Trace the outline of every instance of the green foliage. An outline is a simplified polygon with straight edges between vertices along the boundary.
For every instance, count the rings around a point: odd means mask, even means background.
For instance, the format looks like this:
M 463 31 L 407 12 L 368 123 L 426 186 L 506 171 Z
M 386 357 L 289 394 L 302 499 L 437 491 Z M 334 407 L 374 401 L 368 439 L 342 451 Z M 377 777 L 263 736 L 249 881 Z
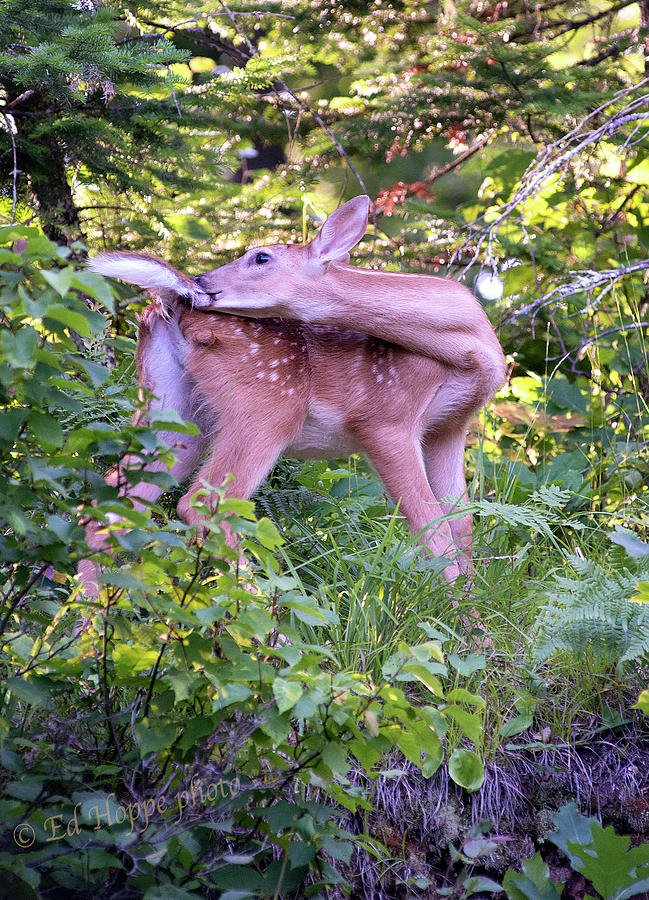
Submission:
M 24 602 L 29 589 L 50 565 L 69 574 L 75 562 L 75 551 L 85 546 L 78 522 L 78 504 L 93 498 L 105 502 L 111 497 L 100 473 L 129 453 L 140 460 L 159 450 L 165 453 L 166 446 L 150 429 L 129 425 L 125 417 L 134 410 L 135 386 L 128 389 L 119 381 L 120 367 L 109 369 L 105 360 L 112 347 L 125 348 L 116 338 L 104 337 L 109 316 L 114 309 L 114 299 L 104 280 L 67 262 L 71 250 L 48 242 L 35 228 L 7 227 L 0 232 L 0 242 L 4 244 L 0 269 L 2 316 L 0 327 L 0 437 L 3 454 L 1 464 L 0 517 L 3 523 L 0 541 L 0 564 L 5 572 L 11 573 L 5 598 L 10 610 Z M 21 254 L 5 246 L 12 241 L 25 242 Z M 105 411 L 113 408 L 113 422 L 106 421 Z M 100 411 L 96 404 L 104 400 L 106 408 Z M 179 421 L 175 427 L 187 430 Z
M 553 818 L 557 830 L 548 834 L 548 838 L 565 853 L 574 869 L 584 875 L 605 900 L 624 900 L 645 892 L 649 887 L 649 844 L 642 844 L 630 849 L 630 837 L 616 835 L 612 827 L 602 828 L 595 819 L 583 817 L 572 803 L 561 809 Z
M 646 580 L 649 570 L 649 559 L 645 556 L 636 559 L 614 555 L 607 566 L 572 555 L 567 561 L 574 572 L 572 576 L 555 575 L 548 599 L 537 622 L 539 638 L 536 649 L 537 658 L 545 659 L 560 650 L 567 650 L 581 658 L 588 651 L 605 662 L 618 664 L 645 655 L 649 650 L 649 614 L 644 604 L 633 601 L 640 581 Z
M 339 613 L 293 575 L 281 574 L 275 556 L 282 539 L 269 519 L 255 519 L 252 502 L 221 498 L 216 513 L 196 504 L 210 519 L 202 541 L 155 506 L 138 512 L 99 475 L 105 465 L 130 462 L 129 479 L 160 477 L 162 485 L 173 485 L 170 476 L 143 472 L 144 459 L 172 460 L 154 426 L 192 430 L 162 410 L 148 427 L 123 421 L 134 406 L 128 392 L 114 410 L 115 423 L 89 420 L 81 400 L 96 390 L 110 398 L 121 363 L 110 370 L 92 359 L 93 352 L 132 352 L 105 329 L 115 301 L 103 282 L 67 260 L 70 253 L 31 229 L 7 228 L 0 236 L 5 242 L 24 241 L 21 251 L 5 249 L 1 269 L 3 318 L 0 334 L 4 439 L 1 563 L 5 586 L 0 613 L 3 679 L 0 732 L 3 778 L 1 862 L 17 891 L 65 889 L 109 897 L 124 884 L 144 896 L 199 896 L 203 890 L 242 890 L 252 897 L 295 890 L 306 880 L 324 886 L 345 881 L 337 868 L 350 860 L 351 837 L 331 811 L 371 811 L 371 786 L 389 752 L 398 752 L 429 777 L 445 762 L 449 740 L 472 742 L 476 750 L 455 747 L 448 758 L 449 774 L 459 786 L 475 791 L 485 778 L 480 754 L 483 698 L 460 686 L 435 637 L 395 647 L 377 680 L 347 669 L 320 638 L 322 629 L 336 626 Z M 103 589 L 96 603 L 79 596 L 72 582 L 75 560 L 87 554 L 78 503 L 106 525 L 115 560 L 102 576 Z M 259 565 L 254 579 L 240 573 L 222 527 L 226 519 Z M 366 789 L 350 776 L 352 767 L 366 779 Z M 120 520 L 108 525 L 108 512 Z
M 539 852 L 531 858 L 523 862 L 522 873 L 517 873 L 511 868 L 507 870 L 503 879 L 503 887 L 509 900 L 560 900 L 563 884 L 554 882 L 550 878 L 549 869 L 547 865 L 542 859 Z
M 635 8 L 607 2 L 592 12 L 564 3 L 542 11 L 519 4 L 452 4 L 443 11 L 405 0 L 379 4 L 301 2 L 217 8 L 205 2 L 32 2 L 7 1 L 0 13 L 0 222 L 12 224 L 0 233 L 0 635 L 4 699 L 0 714 L 4 886 L 15 895 L 43 893 L 185 897 L 220 891 L 231 897 L 325 892 L 349 876 L 352 846 L 383 857 L 372 829 L 374 792 L 388 752 L 427 775 L 443 769 L 459 791 L 484 791 L 484 761 L 508 752 L 500 741 L 521 734 L 534 750 L 577 740 L 579 722 L 601 708 L 602 683 L 615 691 L 621 708 L 646 685 L 648 391 L 646 331 L 648 133 L 641 118 L 617 121 L 627 101 L 643 116 L 644 30 Z M 438 561 L 425 558 L 365 462 L 281 462 L 257 503 L 221 503 L 202 546 L 170 513 L 174 497 L 138 513 L 102 480 L 107 467 L 129 461 L 129 481 L 151 478 L 176 491 L 168 472 L 142 473 L 144 459 L 172 463 L 171 452 L 153 429 L 130 423 L 136 408 L 130 297 L 75 264 L 86 248 L 146 249 L 189 270 L 210 269 L 254 243 L 307 240 L 338 201 L 366 189 L 375 199 L 376 217 L 355 256 L 365 266 L 473 278 L 483 264 L 504 279 L 503 300 L 487 302 L 512 365 L 511 379 L 470 439 L 470 493 L 477 562 L 472 584 L 443 585 Z M 629 878 L 645 879 L 646 860 L 608 830 L 568 812 L 558 822 L 571 863 L 605 896 L 631 897 Z M 408 887 L 458 898 L 498 888 L 477 871 L 494 843 L 476 833 L 454 850 L 445 887 L 412 877 Z M 115 555 L 105 566 L 101 599 L 93 604 L 76 594 L 75 565 L 88 554 L 78 508 L 106 525 Z M 538 855 L 503 880 L 508 896 L 554 898 L 559 891 Z M 254 573 L 239 572 L 220 527 L 227 519 L 241 535 Z M 22 821 L 39 830 L 35 847 L 16 843 L 9 824 Z M 199 787 L 240 779 L 237 792 L 201 801 Z M 345 823 L 362 819 L 369 834 L 352 838 Z M 189 430 L 168 410 L 164 429 Z M 493 645 L 474 652 L 485 631 Z M 149 809 L 164 795 L 170 810 Z
M 557 846 L 568 859 L 573 870 L 583 875 L 604 900 L 623 900 L 646 893 L 649 884 L 649 844 L 644 843 L 630 849 L 630 837 L 616 835 L 612 827 L 603 828 L 595 818 L 583 816 L 577 809 L 575 803 L 564 805 L 553 817 L 554 830 L 547 833 L 546 838 Z M 523 863 L 523 873 L 518 873 L 509 868 L 503 879 L 503 887 L 509 900 L 559 900 L 564 885 L 551 880 L 548 866 L 538 853 Z

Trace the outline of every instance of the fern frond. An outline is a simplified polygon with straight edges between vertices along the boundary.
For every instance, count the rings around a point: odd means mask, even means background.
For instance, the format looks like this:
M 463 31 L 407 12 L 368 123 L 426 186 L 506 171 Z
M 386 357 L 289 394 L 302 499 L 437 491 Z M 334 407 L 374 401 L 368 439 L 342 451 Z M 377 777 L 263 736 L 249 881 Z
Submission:
M 649 608 L 630 599 L 637 591 L 638 583 L 648 577 L 649 558 L 613 560 L 613 569 L 607 569 L 594 561 L 568 555 L 567 563 L 574 571 L 573 577 L 556 575 L 547 603 L 537 620 L 535 627 L 538 641 L 536 649 L 536 658 L 545 659 L 560 650 L 569 651 L 579 658 L 589 651 L 606 663 L 617 664 L 637 658 L 649 652 Z

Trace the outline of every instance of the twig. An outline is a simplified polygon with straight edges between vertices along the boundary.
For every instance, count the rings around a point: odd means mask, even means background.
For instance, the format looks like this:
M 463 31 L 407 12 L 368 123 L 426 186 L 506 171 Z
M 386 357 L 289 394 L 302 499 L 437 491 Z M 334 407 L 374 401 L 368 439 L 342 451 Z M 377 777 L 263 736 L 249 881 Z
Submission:
M 329 137 L 339 154 L 355 177 L 364 193 L 368 195 L 368 190 L 363 179 L 351 161 L 342 145 L 331 130 L 317 112 L 310 107 L 307 103 L 298 96 L 282 81 L 278 79 L 278 83 L 284 92 L 291 96 L 302 109 L 313 117 L 313 118 Z M 372 201 L 372 209 L 374 212 L 374 205 Z M 373 211 L 374 219 L 375 226 L 375 214 Z
M 26 596 L 33 586 L 49 567 L 49 563 L 45 563 L 33 572 L 27 583 L 9 603 L 9 599 L 11 586 L 2 599 L 2 603 L 8 603 L 8 608 L 0 624 L 0 635 L 3 634 L 8 621 L 22 599 Z
M 637 0 L 621 0 L 623 1 L 604 10 L 598 11 L 589 16 L 581 19 L 566 19 L 555 21 L 547 22 L 540 25 L 536 25 L 530 29 L 517 32 L 510 36 L 510 41 L 514 41 L 518 38 L 525 37 L 555 28 L 564 28 L 553 36 L 556 38 L 564 34 L 595 22 L 610 15 L 614 15 L 623 9 L 631 5 L 634 5 Z
M 10 224 L 14 226 L 15 218 L 15 213 L 17 205 L 17 179 L 19 172 L 17 165 L 17 150 L 14 131 L 15 125 L 14 121 L 2 110 L 2 115 L 5 122 L 5 126 L 10 137 L 12 147 L 13 161 L 13 169 L 11 173 L 12 177 L 12 206 Z
M 8 103 L 6 104 L 6 108 L 10 108 L 19 103 L 29 98 L 35 93 L 35 89 L 30 89 L 25 91 Z
M 318 125 L 325 131 L 348 168 L 353 174 L 364 193 L 369 196 L 369 192 L 362 178 L 340 142 L 318 113 L 303 100 L 280 79 L 276 81 L 284 93 L 288 94 L 304 111 L 311 115 Z M 244 32 L 240 30 L 235 20 L 234 15 L 223 1 L 219 0 L 219 4 L 231 20 L 235 30 L 244 40 L 251 55 L 257 55 L 258 51 Z M 376 236 L 376 208 L 370 197 L 370 206 L 374 233 Z
M 601 338 L 614 334 L 633 329 L 649 328 L 649 322 L 635 322 L 604 330 L 581 342 L 580 346 L 569 352 L 567 355 L 580 352 L 586 346 L 597 341 Z
M 579 121 L 572 130 L 541 152 L 525 172 L 511 198 L 496 210 L 496 217 L 487 225 L 484 213 L 471 223 L 470 231 L 479 235 L 472 257 L 472 264 L 479 256 L 485 244 L 485 256 L 487 263 L 494 263 L 492 248 L 501 227 L 517 208 L 523 206 L 528 199 L 537 194 L 548 180 L 559 172 L 565 175 L 573 159 L 633 124 L 633 129 L 627 140 L 631 139 L 638 129 L 649 117 L 649 95 L 641 90 L 649 84 L 649 77 L 645 77 L 635 85 L 622 89 Z M 623 99 L 627 98 L 624 105 L 606 118 L 604 122 L 596 127 L 589 125 L 593 120 Z M 474 238 L 469 238 L 456 250 L 449 264 L 460 254 Z M 634 92 L 636 96 L 629 98 Z
M 163 31 L 176 31 L 180 30 L 187 25 L 200 25 L 201 22 L 209 23 L 212 19 L 228 16 L 227 12 L 221 13 L 209 13 L 199 17 L 194 17 L 169 25 L 162 23 L 157 23 L 142 19 L 144 23 L 153 27 L 159 28 Z M 293 20 L 296 18 L 290 15 L 268 11 L 234 12 L 230 11 L 229 17 L 251 17 L 256 18 L 271 17 Z M 127 37 L 115 43 L 121 45 L 140 40 L 152 40 L 159 39 L 162 35 L 154 34 L 142 34 Z
M 443 167 L 433 170 L 429 176 L 423 179 L 425 184 L 431 184 L 447 174 L 459 166 L 485 146 L 495 131 L 491 130 L 465 151 Z
M 640 189 L 640 184 L 636 184 L 625 196 L 621 204 L 606 217 L 598 231 L 598 236 L 602 234 L 609 226 L 615 222 L 620 213 Z
M 546 294 L 523 307 L 501 322 L 500 326 L 507 325 L 522 316 L 531 314 L 535 317 L 541 309 L 547 306 L 555 299 L 561 300 L 573 295 L 598 289 L 602 289 L 599 299 L 609 292 L 620 279 L 632 273 L 649 270 L 649 259 L 645 259 L 632 264 L 615 269 L 597 270 L 585 270 L 569 273 L 563 280 L 564 282 Z

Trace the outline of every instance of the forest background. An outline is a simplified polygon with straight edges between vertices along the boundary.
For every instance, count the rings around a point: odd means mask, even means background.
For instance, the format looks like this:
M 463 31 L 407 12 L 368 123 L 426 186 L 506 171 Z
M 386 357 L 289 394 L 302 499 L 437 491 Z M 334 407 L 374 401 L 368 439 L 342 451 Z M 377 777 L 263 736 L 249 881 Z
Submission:
M 647 688 L 649 636 L 647 273 L 649 269 L 649 2 L 348 2 L 132 3 L 5 0 L 0 13 L 0 560 L 2 831 L 0 851 L 9 896 L 147 897 L 412 896 L 634 896 L 649 888 Z M 137 311 L 146 300 L 87 271 L 85 254 L 115 248 L 152 252 L 192 275 L 230 261 L 251 244 L 307 241 L 337 205 L 361 192 L 374 200 L 367 236 L 354 253 L 353 264 L 397 271 L 442 274 L 466 281 L 486 307 L 508 357 L 509 381 L 472 427 L 467 457 L 478 561 L 471 597 L 459 582 L 452 610 L 436 563 L 416 550 L 372 470 L 358 457 L 328 463 L 281 461 L 254 503 L 222 502 L 207 540 L 198 545 L 173 512 L 180 488 L 158 473 L 168 490 L 161 504 L 139 514 L 106 487 L 101 473 L 127 455 L 171 457 L 153 427 L 130 424 L 138 404 L 133 361 Z M 110 538 L 118 555 L 96 604 L 80 596 L 73 574 L 86 552 L 79 509 L 93 501 L 95 517 L 123 516 L 131 528 Z M 223 517 L 241 533 L 254 569 L 241 573 L 223 545 Z M 475 605 L 490 640 L 468 634 L 463 613 Z M 226 796 L 206 794 L 221 779 L 239 786 Z M 189 429 L 169 410 L 157 420 L 181 431 Z M 592 811 L 634 840 L 600 827 Z

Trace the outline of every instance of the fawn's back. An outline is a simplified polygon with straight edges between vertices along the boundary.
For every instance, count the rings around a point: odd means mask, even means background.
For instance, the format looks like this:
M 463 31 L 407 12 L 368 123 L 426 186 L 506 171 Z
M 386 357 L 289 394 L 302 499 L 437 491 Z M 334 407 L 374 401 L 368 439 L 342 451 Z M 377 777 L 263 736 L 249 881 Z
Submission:
M 408 429 L 422 437 L 426 433 L 466 419 L 481 403 L 480 391 L 470 389 L 471 373 L 455 371 L 440 363 L 367 335 L 331 326 L 308 325 L 278 319 L 254 320 L 179 308 L 176 325 L 160 319 L 160 326 L 166 330 L 179 328 L 180 352 L 187 375 L 193 416 L 205 434 L 227 428 L 239 433 L 277 431 L 287 455 L 299 458 L 325 458 L 363 450 L 363 434 L 369 429 Z M 144 375 L 144 384 L 157 394 L 156 386 Z M 141 340 L 141 354 L 149 352 L 147 340 Z

